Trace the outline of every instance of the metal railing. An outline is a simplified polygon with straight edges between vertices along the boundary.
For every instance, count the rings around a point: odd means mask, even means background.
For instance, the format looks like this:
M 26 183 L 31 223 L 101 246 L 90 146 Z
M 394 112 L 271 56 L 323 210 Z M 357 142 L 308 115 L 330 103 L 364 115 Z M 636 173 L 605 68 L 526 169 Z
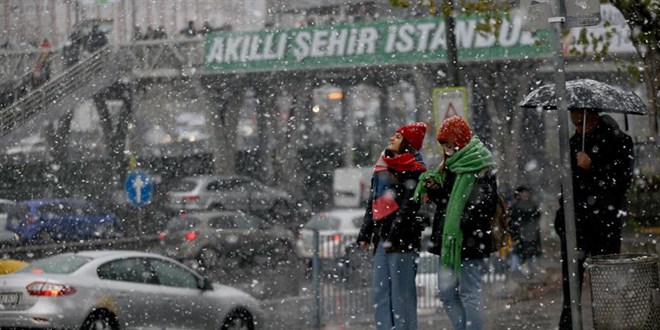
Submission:
M 45 110 L 49 106 L 57 104 L 59 98 L 69 95 L 81 87 L 94 82 L 93 79 L 103 71 L 115 74 L 120 71 L 119 64 L 136 79 L 162 77 L 175 78 L 195 75 L 203 72 L 204 58 L 203 39 L 186 39 L 140 41 L 121 45 L 115 49 L 109 45 L 85 58 L 70 68 L 65 68 L 61 50 L 50 50 L 50 70 L 55 76 L 40 86 L 29 91 L 20 97 L 14 97 L 13 102 L 0 110 L 0 137 L 4 136 Z M 15 79 L 29 77 L 31 68 L 44 51 L 39 49 L 21 52 L 0 52 L 0 70 L 2 78 Z M 117 66 L 117 70 L 106 70 L 111 65 Z
M 112 65 L 112 59 L 113 53 L 109 45 L 81 61 L 67 70 L 58 74 L 37 88 L 31 91 L 23 97 L 15 101 L 9 106 L 0 110 L 0 137 L 7 135 L 8 133 L 24 124 L 38 114 L 44 111 L 49 107 L 57 103 L 59 98 L 70 94 L 89 83 L 110 65 Z
M 65 70 L 65 61 L 62 55 L 61 48 L 51 48 L 45 49 L 35 48 L 33 49 L 18 51 L 14 50 L 4 51 L 0 51 L 0 83 L 13 80 L 18 79 L 26 75 L 30 74 L 39 59 L 46 50 L 50 53 L 49 58 L 50 69 L 53 74 L 58 74 Z
M 131 69 L 132 75 L 136 78 L 149 78 L 164 77 L 168 78 L 189 76 L 202 73 L 204 64 L 204 39 L 194 38 L 150 40 L 133 42 L 120 45 L 118 53 L 122 55 Z
M 312 248 L 312 292 L 313 300 L 312 323 L 315 327 L 324 324 L 347 324 L 367 321 L 373 319 L 372 285 L 372 265 L 373 259 L 372 252 L 361 249 L 355 244 L 356 236 L 352 235 L 321 235 L 315 230 Z M 418 261 L 418 270 L 416 280 L 416 284 L 419 309 L 436 309 L 441 306 L 437 291 L 437 273 L 439 266 L 438 256 L 423 251 Z

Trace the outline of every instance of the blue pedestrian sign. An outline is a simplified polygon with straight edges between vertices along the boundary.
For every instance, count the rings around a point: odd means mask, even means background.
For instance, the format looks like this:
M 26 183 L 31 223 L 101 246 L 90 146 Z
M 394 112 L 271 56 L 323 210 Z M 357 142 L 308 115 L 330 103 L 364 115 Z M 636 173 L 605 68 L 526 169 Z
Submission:
M 140 171 L 132 171 L 127 177 L 125 183 L 125 190 L 127 194 L 128 201 L 132 204 L 136 206 L 142 206 L 149 203 L 151 199 L 153 191 L 153 184 L 151 179 L 144 172 Z

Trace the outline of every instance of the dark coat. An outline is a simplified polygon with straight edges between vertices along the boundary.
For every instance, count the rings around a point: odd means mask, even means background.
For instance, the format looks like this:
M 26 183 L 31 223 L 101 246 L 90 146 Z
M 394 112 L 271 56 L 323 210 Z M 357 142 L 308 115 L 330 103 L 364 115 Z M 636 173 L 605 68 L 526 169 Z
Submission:
M 421 244 L 421 234 L 424 228 L 424 222 L 416 216 L 420 205 L 412 200 L 419 177 L 423 171 L 418 171 L 398 172 L 391 169 L 386 171 L 381 171 L 374 174 L 388 176 L 387 180 L 395 183 L 395 187 L 396 195 L 395 199 L 400 207 L 397 211 L 385 218 L 377 221 L 373 220 L 372 212 L 373 192 L 373 188 L 371 193 L 357 241 L 372 242 L 375 250 L 381 241 L 391 243 L 391 246 L 386 248 L 386 252 L 400 252 L 419 251 Z M 372 186 L 374 180 L 372 176 Z
M 518 200 L 511 205 L 508 210 L 509 223 L 509 227 L 511 231 L 512 238 L 515 242 L 514 249 L 514 253 L 518 254 L 524 260 L 541 254 L 540 219 L 540 211 L 537 204 L 530 200 Z
M 591 169 L 587 170 L 577 167 L 576 155 L 582 148 L 582 134 L 574 134 L 570 140 L 570 153 L 572 173 L 577 247 L 590 254 L 597 253 L 618 253 L 620 249 L 620 243 L 622 220 L 619 211 L 624 207 L 626 191 L 631 184 L 634 166 L 634 151 L 631 137 L 622 132 L 616 123 L 611 117 L 605 115 L 600 118 L 597 130 L 585 136 L 585 151 L 591 158 Z M 560 197 L 560 206 L 555 219 L 555 229 L 560 238 L 565 239 L 565 229 L 563 203 Z
M 463 259 L 487 258 L 491 252 L 491 228 L 490 221 L 494 215 L 497 203 L 497 185 L 495 175 L 489 169 L 478 175 L 474 186 L 462 214 L 460 228 L 463 234 L 462 251 L 461 255 Z M 429 200 L 436 204 L 436 210 L 434 216 L 429 252 L 440 255 L 441 251 L 446 208 L 452 188 L 456 178 L 454 173 L 445 168 L 447 172 L 444 185 L 439 189 L 427 189 Z

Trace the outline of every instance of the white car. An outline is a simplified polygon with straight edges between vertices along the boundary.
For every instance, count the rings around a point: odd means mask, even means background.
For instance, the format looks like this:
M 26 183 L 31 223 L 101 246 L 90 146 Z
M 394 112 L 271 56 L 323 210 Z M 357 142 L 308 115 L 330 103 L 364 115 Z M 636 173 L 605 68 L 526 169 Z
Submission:
M 15 273 L 0 277 L 0 328 L 56 328 L 79 329 L 141 329 L 145 328 L 206 329 L 257 329 L 263 327 L 262 312 L 257 301 L 249 295 L 235 288 L 213 283 L 180 263 L 156 254 L 131 251 L 88 251 L 56 255 L 35 261 Z
M 339 208 L 314 214 L 308 222 L 304 224 L 297 238 L 296 249 L 299 257 L 306 258 L 312 258 L 313 254 L 313 237 L 314 229 L 319 230 L 319 257 L 323 259 L 344 258 L 347 253 L 351 252 L 346 249 L 355 245 L 363 220 L 365 213 L 365 209 L 361 208 Z M 422 248 L 425 248 L 431 233 L 431 227 L 427 225 L 425 229 L 422 233 Z M 431 224 L 427 214 L 420 212 L 419 215 L 425 218 L 424 222 Z
M 295 206 L 291 195 L 284 191 L 266 185 L 247 177 L 236 175 L 219 176 L 205 175 L 184 177 L 170 186 L 166 195 L 169 207 L 174 210 L 239 210 L 249 212 L 268 212 L 274 215 L 289 216 Z
M 299 257 L 306 258 L 312 258 L 313 254 L 313 237 L 314 229 L 319 230 L 319 257 L 328 259 L 337 258 L 344 256 L 344 249 L 356 241 L 365 213 L 365 209 L 350 208 L 348 209 L 335 209 L 325 212 L 321 212 L 314 214 L 308 222 L 304 224 L 299 234 L 296 245 L 296 249 Z

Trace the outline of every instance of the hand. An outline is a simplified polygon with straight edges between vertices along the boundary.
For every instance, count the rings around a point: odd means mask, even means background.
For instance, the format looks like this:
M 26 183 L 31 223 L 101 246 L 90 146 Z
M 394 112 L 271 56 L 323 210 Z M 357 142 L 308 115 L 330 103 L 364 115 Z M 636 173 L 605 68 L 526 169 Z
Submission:
M 366 250 L 368 250 L 370 245 L 369 242 L 363 241 L 359 241 L 361 242 L 358 242 L 360 247 Z
M 439 187 L 439 186 L 435 180 L 429 177 L 427 177 L 424 182 L 425 187 L 428 189 L 438 189 Z
M 591 160 L 588 154 L 587 154 L 583 152 L 578 152 L 577 155 L 577 166 L 583 169 L 588 170 L 591 168 Z

